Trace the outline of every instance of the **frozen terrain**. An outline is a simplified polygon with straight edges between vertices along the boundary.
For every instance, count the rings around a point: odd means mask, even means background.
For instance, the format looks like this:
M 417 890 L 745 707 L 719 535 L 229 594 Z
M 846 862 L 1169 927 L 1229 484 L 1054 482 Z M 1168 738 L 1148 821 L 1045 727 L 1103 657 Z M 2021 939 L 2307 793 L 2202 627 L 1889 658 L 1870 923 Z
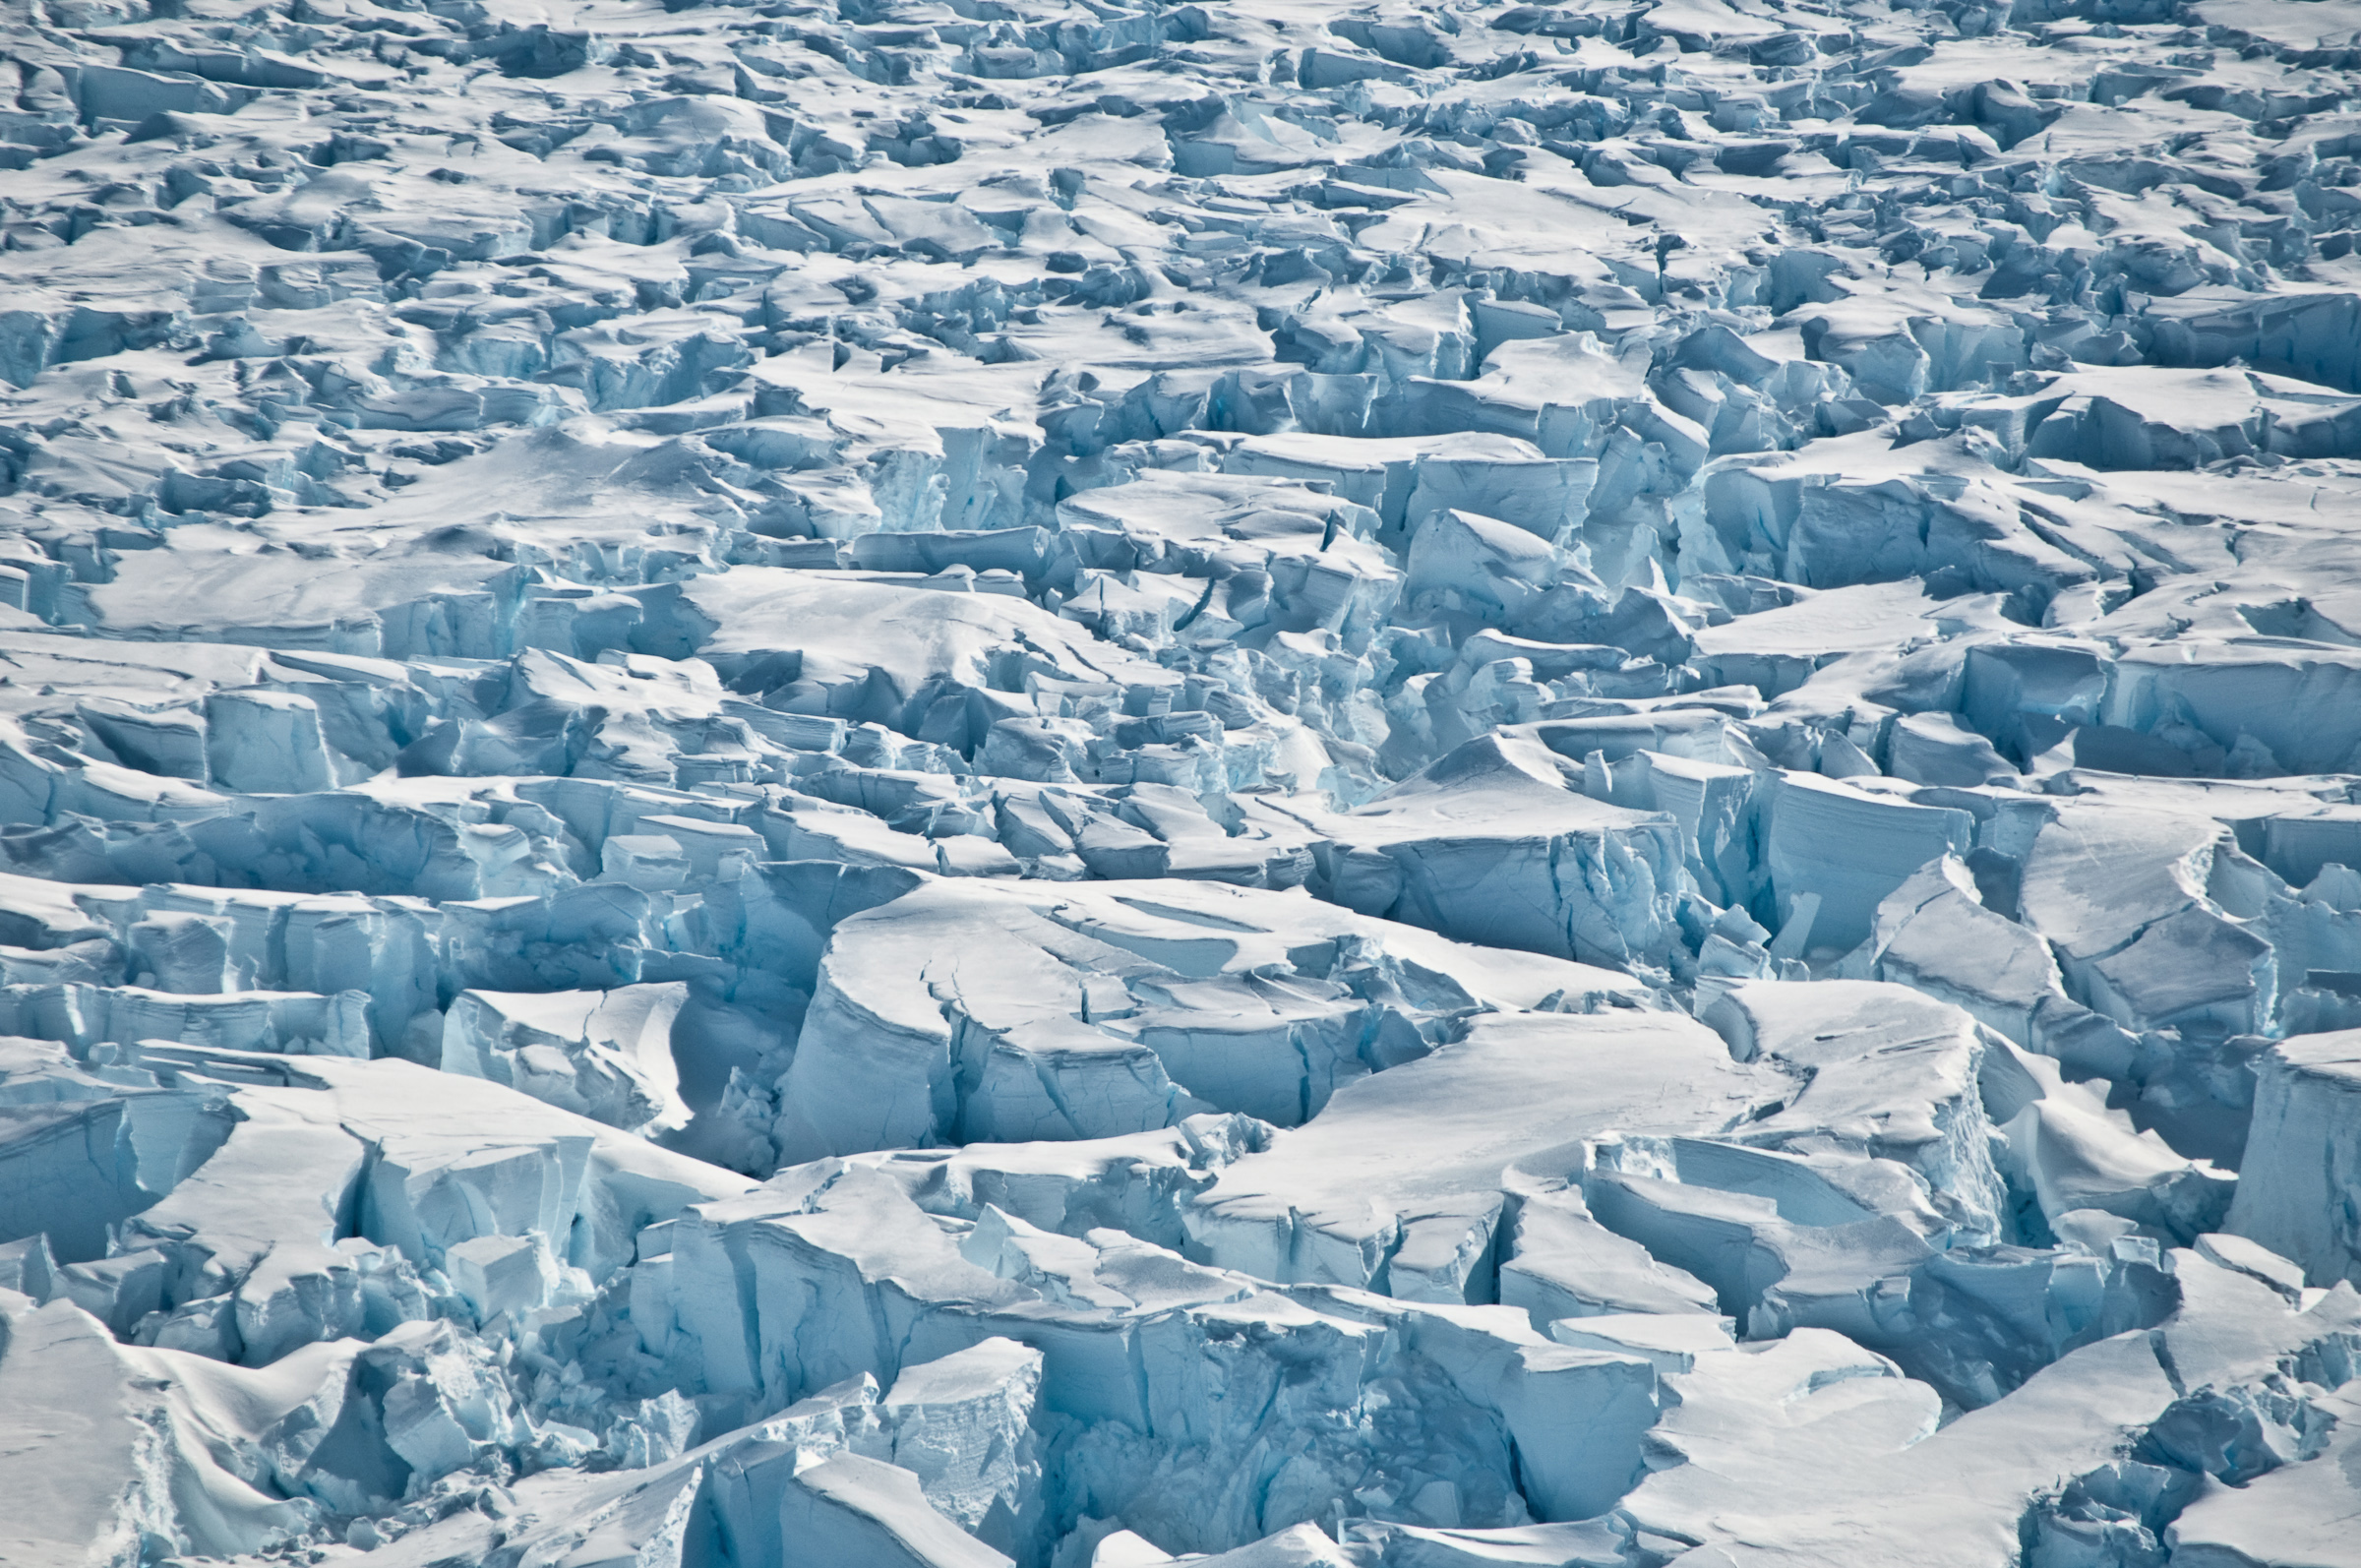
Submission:
M 0 0 L 0 1553 L 7 1568 L 344 1562 L 445 1568 L 2358 1568 L 2361 1499 L 2361 0 Z

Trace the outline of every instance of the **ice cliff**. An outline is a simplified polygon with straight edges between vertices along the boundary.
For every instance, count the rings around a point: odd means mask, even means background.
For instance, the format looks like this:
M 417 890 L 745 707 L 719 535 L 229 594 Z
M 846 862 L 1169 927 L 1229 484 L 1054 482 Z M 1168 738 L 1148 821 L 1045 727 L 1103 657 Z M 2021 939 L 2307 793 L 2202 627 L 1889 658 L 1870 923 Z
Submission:
M 2361 4 L 2340 0 L 0 0 L 0 1565 L 70 1568 L 347 1563 L 418 1568 L 2358 1568 L 2361 1534 Z

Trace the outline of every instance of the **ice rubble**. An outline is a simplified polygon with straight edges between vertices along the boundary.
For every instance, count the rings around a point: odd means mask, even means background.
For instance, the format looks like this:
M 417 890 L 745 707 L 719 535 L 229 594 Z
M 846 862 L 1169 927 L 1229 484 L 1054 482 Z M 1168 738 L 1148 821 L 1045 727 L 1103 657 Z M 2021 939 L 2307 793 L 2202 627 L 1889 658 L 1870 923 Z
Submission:
M 2351 1563 L 2361 1304 L 2361 12 L 2345 0 L 1635 0 L 1610 4 L 509 0 L 25 0 L 0 27 L 0 1558 L 129 1567 L 208 1559 L 503 1564 L 1725 1568 L 1768 1562 L 2219 1568 Z

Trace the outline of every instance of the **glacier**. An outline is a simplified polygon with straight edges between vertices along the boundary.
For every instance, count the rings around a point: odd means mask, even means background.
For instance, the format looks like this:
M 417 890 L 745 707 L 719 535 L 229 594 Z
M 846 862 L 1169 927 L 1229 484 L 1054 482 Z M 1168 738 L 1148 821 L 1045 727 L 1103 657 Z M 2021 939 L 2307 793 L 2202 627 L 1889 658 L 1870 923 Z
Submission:
M 2361 2 L 2285 0 L 0 0 L 0 1563 L 30 1568 L 2361 1568 Z

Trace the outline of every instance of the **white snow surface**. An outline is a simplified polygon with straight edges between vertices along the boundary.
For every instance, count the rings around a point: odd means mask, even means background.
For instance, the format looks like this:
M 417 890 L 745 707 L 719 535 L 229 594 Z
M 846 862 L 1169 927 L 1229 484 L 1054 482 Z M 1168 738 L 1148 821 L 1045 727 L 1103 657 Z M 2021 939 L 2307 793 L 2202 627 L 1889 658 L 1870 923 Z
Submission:
M 411 1568 L 2361 1568 L 2361 3 L 2315 0 L 3 0 L 0 58 L 0 1563 L 16 1568 L 368 1563 Z

